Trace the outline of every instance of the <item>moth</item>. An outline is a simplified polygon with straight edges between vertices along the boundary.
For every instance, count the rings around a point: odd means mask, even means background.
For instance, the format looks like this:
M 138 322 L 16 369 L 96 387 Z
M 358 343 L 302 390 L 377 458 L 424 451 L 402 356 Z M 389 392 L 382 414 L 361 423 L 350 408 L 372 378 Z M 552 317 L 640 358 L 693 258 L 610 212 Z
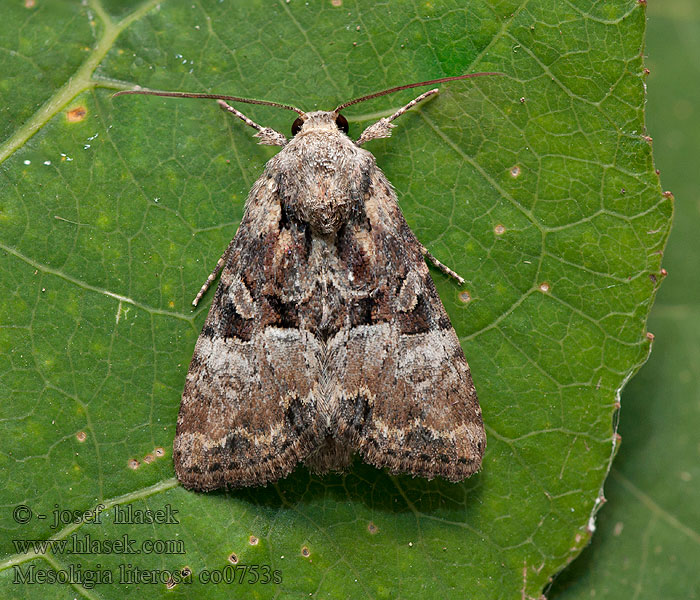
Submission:
M 346 470 L 355 453 L 376 467 L 429 479 L 439 476 L 456 483 L 479 470 L 486 443 L 481 411 L 467 361 L 431 278 L 425 259 L 463 284 L 459 276 L 436 259 L 418 240 L 400 212 L 395 192 L 371 153 L 361 147 L 367 142 L 391 136 L 392 121 L 439 90 L 425 92 L 389 116 L 367 127 L 355 142 L 348 137 L 348 123 L 341 111 L 360 102 L 406 89 L 491 74 L 475 73 L 399 86 L 345 102 L 331 111 L 305 112 L 293 106 L 232 96 L 137 89 L 118 93 L 216 99 L 220 107 L 256 130 L 261 144 L 281 146 L 250 191 L 238 231 L 193 302 L 195 307 L 218 274 L 222 275 L 189 367 L 174 438 L 174 461 L 177 477 L 186 488 L 207 491 L 223 487 L 262 486 L 286 476 L 302 461 L 315 474 Z M 297 112 L 292 128 L 292 139 L 252 121 L 227 102 L 267 105 Z

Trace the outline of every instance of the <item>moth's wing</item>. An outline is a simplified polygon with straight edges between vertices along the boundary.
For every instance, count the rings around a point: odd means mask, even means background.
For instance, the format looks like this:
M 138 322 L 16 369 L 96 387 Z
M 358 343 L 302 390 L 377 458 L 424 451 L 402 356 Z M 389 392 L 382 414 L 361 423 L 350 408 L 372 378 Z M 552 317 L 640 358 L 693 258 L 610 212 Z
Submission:
M 480 408 L 468 365 L 458 339 L 439 297 L 422 254 L 422 247 L 405 221 L 390 185 L 378 168 L 372 175 L 371 193 L 365 197 L 366 221 L 344 230 L 345 240 L 339 242 L 339 259 L 346 262 L 355 288 L 354 300 L 349 299 L 349 326 L 341 331 L 332 342 L 333 370 L 338 386 L 339 436 L 351 440 L 366 462 L 393 471 L 429 478 L 440 476 L 452 481 L 462 480 L 479 469 L 486 442 Z
M 251 191 L 243 220 L 227 254 L 225 266 L 209 314 L 195 347 L 182 398 L 174 443 L 174 461 L 177 478 L 188 488 L 204 491 L 224 487 L 263 485 L 286 475 L 318 444 L 318 433 L 314 418 L 316 412 L 314 390 L 317 384 L 320 350 L 316 338 L 288 321 L 294 318 L 285 308 L 285 298 L 280 298 L 280 261 L 288 271 L 304 264 L 307 250 L 301 231 L 280 228 L 280 205 L 273 180 L 264 174 Z

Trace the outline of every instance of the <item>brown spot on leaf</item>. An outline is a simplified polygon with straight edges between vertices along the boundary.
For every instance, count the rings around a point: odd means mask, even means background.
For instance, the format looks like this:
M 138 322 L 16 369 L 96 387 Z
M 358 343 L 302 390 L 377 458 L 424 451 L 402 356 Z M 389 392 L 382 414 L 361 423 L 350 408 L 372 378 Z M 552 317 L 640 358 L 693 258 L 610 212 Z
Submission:
M 551 287 L 549 283 L 545 281 L 546 282 L 542 282 L 539 286 L 539 290 L 544 293 L 549 293 L 551 289 Z
M 254 546 L 258 545 L 259 541 L 259 540 L 256 536 L 250 535 L 248 540 L 250 545 Z
M 162 447 L 158 447 L 154 449 L 154 453 L 156 457 L 160 457 L 164 456 L 165 452 L 163 448 Z
M 239 562 L 239 559 L 236 553 L 232 552 L 228 557 L 228 561 L 231 563 L 235 565 L 236 564 Z
M 133 470 L 137 470 L 139 468 L 140 464 L 138 460 L 131 458 L 128 462 L 128 467 Z
M 76 437 L 77 441 L 81 442 L 81 443 L 85 441 L 87 436 L 86 437 L 86 433 L 83 431 L 79 431 L 76 435 Z
M 177 585 L 175 581 L 171 576 L 166 582 L 165 584 L 167 589 L 172 589 Z
M 465 290 L 461 292 L 460 291 L 459 296 L 458 295 L 460 301 L 466 304 L 466 303 L 470 302 L 472 298 L 471 297 L 469 292 Z
M 505 234 L 506 229 L 502 224 L 497 224 L 494 228 L 494 233 L 497 235 L 502 235 L 504 232 Z
M 378 527 L 372 522 L 370 522 L 367 527 L 368 530 L 370 534 L 376 534 L 378 531 Z
M 342 0 L 331 0 L 331 5 L 335 7 L 339 7 L 342 6 Z
M 152 463 L 155 459 L 154 455 L 149 453 L 150 454 L 145 455 L 143 459 L 144 462 L 148 464 Z
M 66 114 L 67 121 L 71 123 L 79 122 L 83 120 L 87 114 L 87 109 L 83 106 L 79 106 L 70 110 Z
M 182 577 L 185 577 L 183 578 L 189 577 L 192 573 L 192 569 L 188 566 L 184 566 L 181 570 L 180 572 Z
M 655 338 L 654 334 L 650 332 L 648 332 L 646 333 L 646 337 L 649 341 L 653 341 Z
M 515 165 L 510 168 L 510 175 L 514 178 L 515 178 L 519 177 L 521 173 L 521 169 L 519 165 Z
M 34 0 L 25 0 L 24 5 L 25 8 L 30 9 L 34 8 L 36 5 L 36 1 Z
M 308 558 L 310 555 L 310 551 L 308 547 L 307 546 L 303 546 L 301 549 L 301 553 L 303 557 Z

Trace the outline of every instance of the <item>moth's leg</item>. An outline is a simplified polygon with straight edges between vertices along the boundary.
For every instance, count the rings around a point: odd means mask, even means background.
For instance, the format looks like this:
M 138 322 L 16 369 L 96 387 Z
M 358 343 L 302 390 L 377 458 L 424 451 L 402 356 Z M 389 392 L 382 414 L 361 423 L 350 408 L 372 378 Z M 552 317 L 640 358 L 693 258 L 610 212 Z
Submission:
M 366 128 L 356 142 L 356 145 L 360 146 L 368 141 L 375 139 L 390 137 L 391 130 L 394 126 L 391 122 L 406 112 L 418 103 L 438 93 L 438 88 L 427 91 L 404 106 L 387 118 L 383 118 Z
M 223 110 L 232 114 L 242 120 L 244 123 L 258 131 L 254 136 L 260 138 L 259 144 L 266 145 L 284 146 L 287 142 L 287 138 L 281 133 L 267 127 L 263 127 L 247 117 L 242 113 L 222 100 L 218 100 L 217 103 Z
M 442 263 L 433 255 L 428 250 L 428 249 L 421 245 L 421 250 L 425 258 L 429 260 L 433 265 L 442 271 L 449 276 L 455 279 L 461 285 L 465 284 L 465 280 L 454 271 Z
M 228 255 L 233 245 L 233 239 L 218 261 L 215 267 L 212 271 L 192 302 L 192 306 L 196 307 L 203 296 L 209 288 L 212 282 L 217 278 L 224 266 Z

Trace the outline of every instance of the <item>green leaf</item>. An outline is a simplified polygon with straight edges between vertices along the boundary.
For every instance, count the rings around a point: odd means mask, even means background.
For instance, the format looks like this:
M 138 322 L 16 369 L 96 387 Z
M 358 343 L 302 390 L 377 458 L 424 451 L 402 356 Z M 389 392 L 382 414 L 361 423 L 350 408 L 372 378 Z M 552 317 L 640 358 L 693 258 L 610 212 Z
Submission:
M 0 187 L 2 302 L 0 309 L 2 468 L 8 474 L 0 503 L 0 587 L 9 595 L 104 598 L 129 596 L 230 598 L 233 592 L 256 597 L 406 597 L 533 598 L 585 546 L 616 444 L 613 424 L 620 388 L 648 355 L 645 321 L 660 278 L 660 258 L 671 222 L 671 200 L 662 195 L 643 128 L 643 41 L 645 9 L 639 2 L 599 3 L 436 2 L 395 6 L 365 2 L 133 2 L 87 3 L 30 3 L 7 10 L 8 31 L 28 30 L 29 34 L 6 38 L 4 63 L 16 74 L 11 88 L 0 88 L 7 116 Z M 134 86 L 238 94 L 289 103 L 311 110 L 402 83 L 478 71 L 500 71 L 506 76 L 442 85 L 440 96 L 402 116 L 392 138 L 368 145 L 397 190 L 407 220 L 426 247 L 468 280 L 463 289 L 436 271 L 434 277 L 470 363 L 486 421 L 488 445 L 482 472 L 461 484 L 391 476 L 358 462 L 348 474 L 314 478 L 302 467 L 272 487 L 203 494 L 187 492 L 173 478 L 171 448 L 182 385 L 207 306 L 191 312 L 189 303 L 237 228 L 247 192 L 274 151 L 256 145 L 250 131 L 209 102 L 139 97 L 110 98 L 113 90 Z M 352 135 L 417 95 L 407 91 L 348 109 Z M 233 564 L 280 572 L 281 583 L 204 583 L 203 577 Z M 13 579 L 74 568 L 81 564 L 83 585 L 15 585 Z M 87 554 L 20 548 L 16 540 L 48 540 L 94 543 Z M 177 522 L 150 524 L 114 522 L 125 509 L 170 511 Z M 244 112 L 257 121 L 288 133 L 289 112 L 251 106 Z M 26 60 L 25 39 L 62 48 L 50 65 Z M 93 511 L 103 505 L 98 522 L 73 523 L 71 512 L 53 529 L 53 511 Z M 168 593 L 165 580 L 187 565 L 193 574 Z M 107 540 L 144 550 L 136 555 L 98 545 Z M 16 91 L 25 88 L 34 103 L 30 110 Z
M 669 274 L 652 312 L 649 327 L 656 335 L 652 357 L 623 393 L 620 431 L 623 442 L 604 492 L 609 502 L 600 514 L 599 527 L 592 544 L 554 586 L 552 600 L 634 598 L 638 600 L 683 600 L 700 597 L 700 576 L 697 568 L 700 546 L 700 508 L 695 499 L 700 496 L 699 397 L 700 282 L 697 277 L 699 212 L 696 199 L 700 181 L 696 167 L 699 146 L 700 71 L 696 58 L 700 49 L 700 6 L 687 0 L 672 0 L 662 5 L 651 5 L 647 49 L 650 70 L 648 122 L 664 187 L 674 191 L 677 208 L 672 239 L 662 261 Z M 678 39 L 680 43 L 669 47 L 668 39 Z

